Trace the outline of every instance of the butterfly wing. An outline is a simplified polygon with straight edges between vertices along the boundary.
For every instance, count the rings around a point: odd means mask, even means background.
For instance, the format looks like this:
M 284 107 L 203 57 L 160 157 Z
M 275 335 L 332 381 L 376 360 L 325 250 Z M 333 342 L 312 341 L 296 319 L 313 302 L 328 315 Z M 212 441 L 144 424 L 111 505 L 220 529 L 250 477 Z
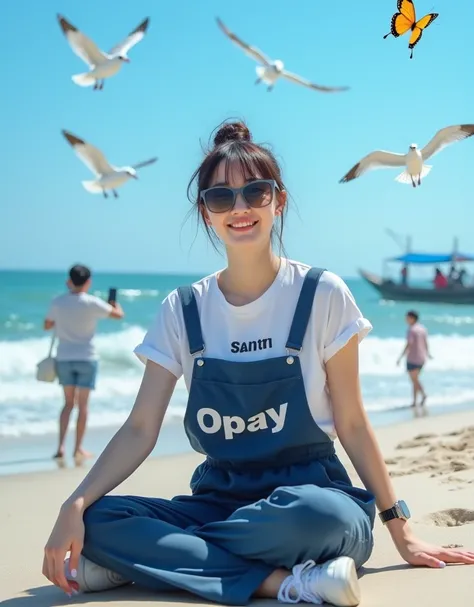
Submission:
M 393 15 L 391 25 L 391 32 L 394 37 L 398 37 L 404 34 L 411 29 L 413 23 L 406 16 L 401 13 L 396 13 L 398 14 Z
M 412 24 L 416 22 L 416 14 L 414 5 L 412 0 L 397 0 L 397 8 L 399 12 L 409 20 Z
M 409 31 L 416 22 L 416 15 L 414 6 L 412 0 L 397 0 L 397 6 L 398 12 L 392 16 L 390 33 L 383 37 L 385 38 L 391 34 L 395 37 L 399 37 Z
M 436 13 L 431 13 L 426 15 L 418 21 L 416 23 L 410 38 L 409 43 L 409 48 L 412 50 L 422 37 L 423 30 L 427 28 L 439 15 Z

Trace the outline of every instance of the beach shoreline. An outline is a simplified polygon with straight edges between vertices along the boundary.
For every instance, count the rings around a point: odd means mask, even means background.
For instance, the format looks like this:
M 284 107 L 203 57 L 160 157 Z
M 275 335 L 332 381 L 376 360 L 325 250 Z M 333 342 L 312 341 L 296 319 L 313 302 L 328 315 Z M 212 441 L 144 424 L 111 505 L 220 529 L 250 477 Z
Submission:
M 383 454 L 393 478 L 397 496 L 407 501 L 412 512 L 412 527 L 422 539 L 442 545 L 455 544 L 474 550 L 474 416 L 472 410 L 467 412 L 418 418 L 406 423 L 376 428 L 376 432 Z M 79 468 L 4 476 L 0 478 L 0 517 L 4 524 L 3 537 L 9 549 L 2 551 L 0 559 L 0 599 L 5 607 L 45 607 L 86 603 L 91 607 L 110 602 L 129 607 L 143 607 L 159 603 L 181 605 L 204 605 L 209 603 L 181 593 L 170 595 L 154 595 L 135 587 L 99 594 L 90 594 L 70 599 L 50 584 L 41 574 L 42 550 L 62 502 L 82 479 L 87 470 Z M 474 566 L 449 566 L 441 571 L 408 567 L 398 555 L 387 531 L 377 519 L 375 526 L 376 543 L 373 555 L 361 571 L 362 607 L 391 607 L 429 605 L 433 607 L 468 605 L 474 591 Z M 199 454 L 190 453 L 150 458 L 113 493 L 130 493 L 168 497 L 182 493 L 189 493 L 189 480 L 194 469 L 203 459 Z M 337 442 L 337 450 L 355 484 L 361 483 L 341 446 Z M 277 605 L 276 601 L 258 601 L 259 605 Z
M 55 460 L 52 456 L 56 449 L 57 434 L 25 435 L 18 437 L 2 437 L 0 455 L 0 477 L 18 474 L 25 474 L 36 472 L 54 471 L 60 469 L 75 467 L 89 468 L 94 462 L 120 427 L 119 425 L 87 428 L 85 437 L 84 448 L 94 454 L 92 458 L 76 463 L 72 457 L 74 441 L 75 417 L 75 412 L 72 417 L 66 443 L 66 454 L 64 460 Z M 169 422 L 165 419 L 159 439 L 151 455 L 152 458 L 192 453 L 181 419 L 170 416 Z M 408 406 L 400 408 L 378 412 L 367 412 L 374 428 L 383 428 L 389 426 L 407 423 L 414 419 L 414 411 Z M 434 417 L 455 415 L 472 410 L 474 418 L 474 402 L 455 406 L 433 407 L 426 406 L 427 417 Z

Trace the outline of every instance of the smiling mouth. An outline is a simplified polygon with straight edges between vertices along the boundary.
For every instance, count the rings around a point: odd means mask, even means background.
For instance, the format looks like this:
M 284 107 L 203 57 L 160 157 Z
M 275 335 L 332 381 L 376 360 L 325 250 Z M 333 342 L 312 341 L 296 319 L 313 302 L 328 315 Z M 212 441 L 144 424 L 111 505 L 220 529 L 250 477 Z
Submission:
M 230 224 L 228 224 L 228 227 L 235 231 L 238 231 L 243 232 L 251 230 L 258 222 L 258 220 L 254 220 L 256 221 L 242 221 L 234 222 Z

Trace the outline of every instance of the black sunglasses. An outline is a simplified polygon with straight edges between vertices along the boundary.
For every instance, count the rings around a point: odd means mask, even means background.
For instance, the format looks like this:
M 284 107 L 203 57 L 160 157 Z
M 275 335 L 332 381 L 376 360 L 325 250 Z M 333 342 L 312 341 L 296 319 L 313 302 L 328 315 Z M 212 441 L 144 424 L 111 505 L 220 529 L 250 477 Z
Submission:
M 239 188 L 233 188 L 229 186 L 215 186 L 201 191 L 200 196 L 208 211 L 214 213 L 221 213 L 231 211 L 235 204 L 238 194 L 240 194 L 249 206 L 255 208 L 261 208 L 269 205 L 273 199 L 275 189 L 279 189 L 275 180 L 271 179 L 258 179 L 250 182 Z

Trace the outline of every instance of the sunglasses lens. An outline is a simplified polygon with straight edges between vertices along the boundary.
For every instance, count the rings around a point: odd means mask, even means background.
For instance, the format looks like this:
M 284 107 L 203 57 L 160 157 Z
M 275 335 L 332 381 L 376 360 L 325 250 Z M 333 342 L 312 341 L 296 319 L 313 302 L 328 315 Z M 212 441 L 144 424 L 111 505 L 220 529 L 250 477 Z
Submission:
M 265 206 L 271 203 L 273 196 L 273 189 L 271 183 L 261 182 L 252 182 L 245 186 L 243 190 L 244 197 L 250 206 L 257 208 Z
M 224 212 L 230 209 L 233 205 L 234 197 L 232 190 L 224 187 L 216 187 L 209 190 L 205 193 L 205 202 L 207 206 L 210 211 L 215 213 Z

